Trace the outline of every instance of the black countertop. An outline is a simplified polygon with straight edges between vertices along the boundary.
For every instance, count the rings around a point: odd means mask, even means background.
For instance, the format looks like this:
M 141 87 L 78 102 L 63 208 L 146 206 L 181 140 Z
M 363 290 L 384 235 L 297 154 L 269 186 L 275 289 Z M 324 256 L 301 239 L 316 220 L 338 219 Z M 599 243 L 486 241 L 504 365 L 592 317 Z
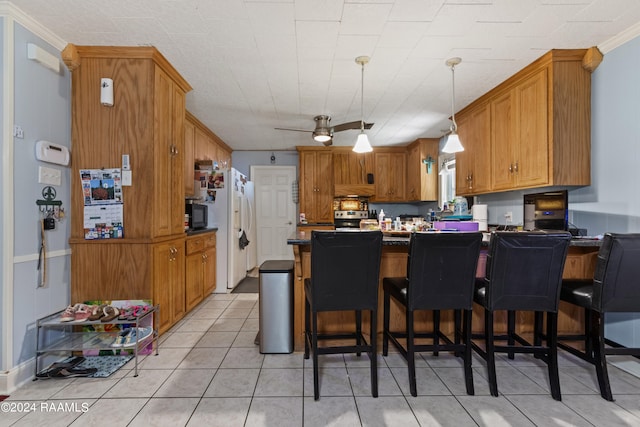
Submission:
M 212 228 L 194 229 L 190 229 L 186 231 L 186 235 L 189 236 L 199 235 L 202 234 L 214 232 L 217 232 L 218 228 L 216 227 L 210 227 Z
M 287 244 L 292 245 L 310 245 L 311 232 L 297 231 L 290 236 L 287 240 Z M 390 235 L 385 235 L 383 238 L 383 246 L 408 246 L 410 238 L 408 237 L 401 237 Z M 581 247 L 599 247 L 602 243 L 602 239 L 573 238 L 570 243 L 570 246 Z M 488 242 L 484 241 L 484 245 L 488 245 Z

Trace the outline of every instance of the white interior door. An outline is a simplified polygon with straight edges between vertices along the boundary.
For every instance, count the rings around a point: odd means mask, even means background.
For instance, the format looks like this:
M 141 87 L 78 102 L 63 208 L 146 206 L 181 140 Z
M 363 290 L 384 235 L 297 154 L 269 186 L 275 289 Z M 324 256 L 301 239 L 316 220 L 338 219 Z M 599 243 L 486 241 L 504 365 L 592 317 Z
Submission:
M 255 186 L 256 227 L 257 233 L 258 267 L 266 260 L 293 260 L 293 251 L 291 246 L 286 244 L 287 238 L 293 234 L 296 228 L 296 207 L 292 195 L 292 185 L 296 178 L 296 166 L 251 166 L 251 178 Z

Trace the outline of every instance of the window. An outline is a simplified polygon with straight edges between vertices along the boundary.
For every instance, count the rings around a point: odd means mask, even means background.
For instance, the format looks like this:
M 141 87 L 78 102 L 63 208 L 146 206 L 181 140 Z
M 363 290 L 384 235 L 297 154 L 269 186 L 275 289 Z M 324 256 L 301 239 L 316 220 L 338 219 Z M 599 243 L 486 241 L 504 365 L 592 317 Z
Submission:
M 443 207 L 445 203 L 447 203 L 455 198 L 456 194 L 456 182 L 455 178 L 456 174 L 456 163 L 455 158 L 451 158 L 453 159 L 444 160 L 444 167 L 446 174 L 440 175 L 440 185 L 439 206 Z

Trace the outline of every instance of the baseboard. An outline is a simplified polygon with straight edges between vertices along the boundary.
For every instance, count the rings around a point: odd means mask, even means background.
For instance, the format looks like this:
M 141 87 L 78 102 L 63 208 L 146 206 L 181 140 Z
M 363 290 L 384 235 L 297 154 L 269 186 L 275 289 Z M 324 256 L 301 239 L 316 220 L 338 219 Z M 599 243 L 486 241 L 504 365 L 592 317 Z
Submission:
M 0 395 L 10 395 L 21 386 L 26 383 L 33 380 L 34 376 L 35 363 L 35 359 L 31 359 L 7 371 L 0 372 Z

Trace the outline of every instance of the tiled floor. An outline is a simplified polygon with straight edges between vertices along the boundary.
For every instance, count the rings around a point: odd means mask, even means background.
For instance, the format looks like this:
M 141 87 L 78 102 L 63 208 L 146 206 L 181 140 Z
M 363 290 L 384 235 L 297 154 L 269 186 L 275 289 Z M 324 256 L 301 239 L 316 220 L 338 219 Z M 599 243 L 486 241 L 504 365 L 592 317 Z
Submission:
M 342 355 L 321 356 L 321 399 L 313 401 L 313 381 L 310 361 L 304 361 L 301 353 L 286 355 L 261 355 L 254 343 L 258 327 L 257 294 L 232 294 L 210 296 L 161 339 L 160 356 L 147 356 L 140 365 L 140 375 L 134 379 L 131 362 L 107 379 L 71 379 L 36 381 L 25 385 L 4 402 L 29 403 L 31 412 L 2 412 L 0 426 L 171 426 L 361 426 L 528 426 L 640 426 L 640 379 L 611 366 L 610 373 L 615 402 L 608 402 L 600 397 L 593 368 L 565 353 L 560 358 L 563 402 L 554 401 L 549 394 L 546 368 L 534 359 L 519 354 L 513 362 L 501 357 L 498 372 L 500 398 L 489 396 L 484 365 L 480 359 L 474 359 L 475 396 L 466 395 L 460 361 L 446 353 L 437 358 L 424 353 L 417 362 L 418 398 L 409 394 L 405 361 L 397 354 L 379 358 L 379 398 L 371 398 L 368 359 Z

